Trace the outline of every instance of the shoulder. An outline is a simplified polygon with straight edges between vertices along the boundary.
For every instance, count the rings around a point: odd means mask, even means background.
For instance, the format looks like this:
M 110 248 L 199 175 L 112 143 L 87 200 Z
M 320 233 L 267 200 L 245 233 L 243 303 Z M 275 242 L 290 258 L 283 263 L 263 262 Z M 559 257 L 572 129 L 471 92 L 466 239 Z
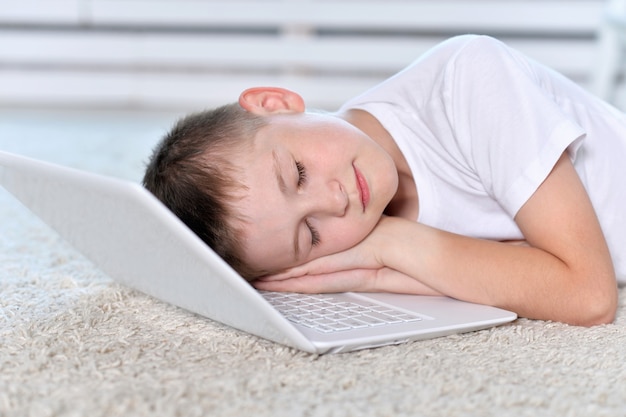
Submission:
M 413 113 L 418 109 L 434 105 L 441 100 L 442 95 L 456 92 L 456 86 L 472 83 L 468 78 L 480 77 L 484 71 L 485 65 L 482 61 L 490 61 L 485 57 L 499 54 L 498 50 L 503 48 L 502 43 L 494 38 L 480 35 L 460 35 L 448 39 L 434 46 L 421 55 L 408 66 L 396 74 L 370 89 L 351 99 L 340 108 L 341 113 L 351 108 L 362 107 L 366 104 L 372 106 L 393 106 L 397 109 L 404 108 Z M 372 112 L 372 108 L 365 109 Z
M 484 35 L 460 35 L 448 39 L 433 47 L 426 55 L 446 55 L 450 58 L 467 57 L 477 57 L 487 55 L 499 55 L 511 49 L 505 44 L 499 40 L 490 36 Z
M 403 87 L 409 84 L 413 86 L 422 85 L 422 92 L 428 94 L 454 94 L 473 86 L 480 91 L 482 84 L 506 84 L 509 77 L 513 74 L 533 72 L 526 58 L 520 53 L 509 47 L 501 41 L 493 37 L 482 35 L 463 35 L 450 38 L 433 47 L 421 56 L 410 66 L 397 76 L 397 81 Z
M 473 68 L 490 69 L 493 71 L 497 68 L 504 65 L 524 65 L 526 59 L 522 57 L 520 53 L 499 40 L 490 36 L 480 35 L 465 35 L 449 39 L 455 51 L 454 55 L 451 59 L 452 67 L 456 68 L 469 66 Z
M 529 88 L 528 82 L 534 86 L 538 86 L 540 78 L 537 73 L 541 72 L 536 63 L 517 50 L 510 47 L 498 39 L 487 36 L 464 36 L 460 39 L 452 38 L 457 45 L 455 54 L 449 60 L 443 72 L 443 83 L 450 94 L 477 94 L 481 97 L 490 96 L 490 94 L 500 95 L 503 91 L 510 91 L 514 85 L 523 84 Z

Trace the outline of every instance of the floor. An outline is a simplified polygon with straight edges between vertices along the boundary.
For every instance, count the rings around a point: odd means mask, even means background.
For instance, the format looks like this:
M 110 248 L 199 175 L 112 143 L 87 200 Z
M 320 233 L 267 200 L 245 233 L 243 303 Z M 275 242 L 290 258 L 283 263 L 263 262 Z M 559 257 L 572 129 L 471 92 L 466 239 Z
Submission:
M 86 170 L 133 180 L 140 180 L 145 164 L 154 146 L 162 136 L 182 113 L 162 111 L 80 110 L 74 109 L 16 109 L 0 108 L 0 150 L 8 151 Z

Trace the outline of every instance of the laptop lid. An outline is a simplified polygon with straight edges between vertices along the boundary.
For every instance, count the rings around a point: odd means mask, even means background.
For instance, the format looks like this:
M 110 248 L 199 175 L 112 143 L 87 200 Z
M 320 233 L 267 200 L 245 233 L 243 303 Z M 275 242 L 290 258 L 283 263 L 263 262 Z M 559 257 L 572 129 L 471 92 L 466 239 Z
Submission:
M 95 174 L 0 151 L 0 184 L 104 272 L 116 281 L 159 299 L 230 326 L 270 340 L 306 351 L 320 353 L 346 351 L 485 328 L 515 320 L 516 314 L 495 308 L 462 302 L 444 297 L 426 297 L 392 294 L 342 294 L 337 297 L 364 298 L 389 306 L 398 305 L 408 312 L 415 311 L 427 318 L 420 323 L 363 329 L 332 334 L 322 334 L 305 326 L 295 325 L 281 314 L 147 190 L 138 183 Z
M 0 184 L 74 247 L 114 280 L 159 299 L 247 332 L 304 350 L 314 350 L 310 342 L 264 300 L 260 295 L 145 188 L 136 183 L 82 171 L 5 152 L 0 152 Z

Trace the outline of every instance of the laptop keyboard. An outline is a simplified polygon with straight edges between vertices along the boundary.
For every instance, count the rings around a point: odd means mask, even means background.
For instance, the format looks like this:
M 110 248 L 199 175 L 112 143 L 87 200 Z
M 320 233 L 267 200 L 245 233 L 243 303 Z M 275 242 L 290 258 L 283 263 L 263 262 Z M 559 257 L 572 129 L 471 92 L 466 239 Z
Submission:
M 384 325 L 390 323 L 400 323 L 423 320 L 419 316 L 378 304 L 372 303 L 365 300 L 352 300 L 348 302 L 338 299 L 331 294 L 316 294 L 312 295 L 304 294 L 269 292 L 260 291 L 261 295 L 290 321 L 321 332 L 326 333 Z

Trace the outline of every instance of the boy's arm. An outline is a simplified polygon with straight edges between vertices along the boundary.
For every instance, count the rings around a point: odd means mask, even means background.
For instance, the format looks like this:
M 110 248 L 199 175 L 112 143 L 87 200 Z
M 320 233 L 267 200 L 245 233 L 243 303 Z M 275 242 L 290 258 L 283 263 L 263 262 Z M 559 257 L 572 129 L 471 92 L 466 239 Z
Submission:
M 364 243 L 341 254 L 329 256 L 325 266 L 319 262 L 312 271 L 306 271 L 306 265 L 297 272 L 301 275 L 330 267 L 340 271 L 342 266 L 357 265 L 366 268 L 387 267 L 412 277 L 433 290 L 463 300 L 506 308 L 523 317 L 558 321 L 579 325 L 591 325 L 613 321 L 617 305 L 617 287 L 611 258 L 592 205 L 568 156 L 562 156 L 549 176 L 519 212 L 515 219 L 526 239 L 528 246 L 514 245 L 465 237 L 399 218 L 384 218 Z M 266 289 L 306 291 L 311 276 L 266 283 Z M 398 290 L 387 280 L 378 278 L 359 282 L 353 290 L 385 291 Z M 316 286 L 315 291 L 324 291 Z
M 516 312 L 523 317 L 553 320 L 581 325 L 612 322 L 617 306 L 617 286 L 611 258 L 596 216 L 586 192 L 569 158 L 565 155 L 560 158 L 549 176 L 518 213 L 515 219 L 530 246 L 518 246 L 468 238 L 448 233 L 417 224 L 410 225 L 397 223 L 388 225 L 388 241 L 395 242 L 397 250 L 385 250 L 383 257 L 384 265 L 403 271 L 413 271 L 413 276 L 434 289 L 456 298 L 502 307 Z M 407 248 L 420 248 L 409 252 Z

